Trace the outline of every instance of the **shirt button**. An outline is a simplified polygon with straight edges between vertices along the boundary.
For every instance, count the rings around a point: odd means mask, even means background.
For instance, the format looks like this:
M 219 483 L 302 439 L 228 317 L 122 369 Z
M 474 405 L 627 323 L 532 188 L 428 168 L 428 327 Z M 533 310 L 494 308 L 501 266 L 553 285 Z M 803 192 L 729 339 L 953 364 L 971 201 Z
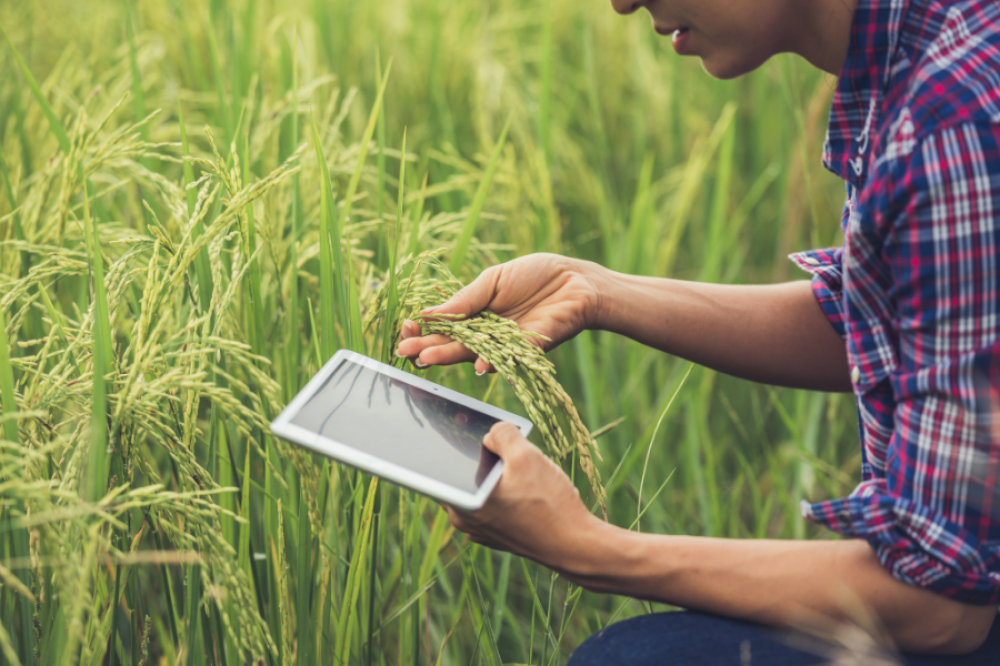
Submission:
M 852 523 L 851 517 L 850 513 L 846 510 L 842 510 L 837 513 L 836 519 L 838 524 L 842 529 L 846 530 L 851 527 Z
M 807 256 L 802 259 L 806 263 L 813 266 L 820 266 L 820 261 L 812 256 Z
M 861 375 L 859 367 L 855 365 L 856 366 L 852 366 L 851 373 L 850 377 L 853 384 L 859 384 L 861 377 Z

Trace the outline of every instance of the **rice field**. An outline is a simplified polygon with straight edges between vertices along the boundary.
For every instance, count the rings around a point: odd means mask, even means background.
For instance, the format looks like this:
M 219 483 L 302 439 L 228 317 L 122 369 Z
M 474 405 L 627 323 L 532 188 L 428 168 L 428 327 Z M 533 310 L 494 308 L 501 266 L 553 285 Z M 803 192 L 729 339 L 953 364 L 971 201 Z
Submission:
M 467 542 L 435 503 L 270 438 L 269 422 L 335 350 L 346 347 L 391 362 L 399 323 L 411 311 L 437 303 L 485 267 L 534 251 L 556 252 L 597 261 L 618 271 L 729 283 L 800 280 L 786 253 L 839 242 L 840 183 L 818 164 L 833 81 L 790 57 L 777 58 L 743 80 L 714 82 L 695 61 L 678 59 L 642 16 L 618 17 L 606 2 L 390 0 L 377 3 L 312 0 L 41 0 L 0 4 L 0 304 L 4 334 L 0 336 L 0 664 L 352 664 L 562 664 L 580 641 L 611 622 L 667 607 L 585 592 L 534 563 Z M 853 398 L 751 385 L 604 333 L 588 332 L 543 357 L 520 383 L 475 376 L 471 367 L 431 368 L 429 379 L 554 426 L 548 444 L 598 513 L 600 478 L 608 520 L 643 531 L 752 538 L 824 536 L 799 518 L 798 501 L 847 493 L 859 473 Z

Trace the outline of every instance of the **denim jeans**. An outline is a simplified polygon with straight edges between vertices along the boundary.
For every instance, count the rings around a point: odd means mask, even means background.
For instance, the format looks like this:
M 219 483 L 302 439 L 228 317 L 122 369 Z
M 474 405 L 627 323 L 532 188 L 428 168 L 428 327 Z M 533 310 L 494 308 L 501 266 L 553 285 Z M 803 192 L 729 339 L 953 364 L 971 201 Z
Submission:
M 767 627 L 696 612 L 668 612 L 641 616 L 613 624 L 590 637 L 574 653 L 566 666 L 811 666 L 830 662 L 829 656 L 818 656 L 792 647 L 788 635 Z M 983 646 L 972 654 L 959 657 L 902 655 L 898 659 L 907 666 L 1000 666 L 1000 621 L 994 621 L 990 634 Z

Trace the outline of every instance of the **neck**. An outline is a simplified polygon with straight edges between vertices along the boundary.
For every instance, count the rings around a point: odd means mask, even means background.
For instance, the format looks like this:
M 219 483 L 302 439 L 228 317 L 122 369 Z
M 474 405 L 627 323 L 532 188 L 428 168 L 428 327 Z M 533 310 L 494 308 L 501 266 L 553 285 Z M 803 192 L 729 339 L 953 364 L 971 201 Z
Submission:
M 790 0 L 789 5 L 788 19 L 786 23 L 787 51 L 796 53 L 818 68 L 834 75 L 839 75 L 849 48 L 853 19 L 859 0 Z

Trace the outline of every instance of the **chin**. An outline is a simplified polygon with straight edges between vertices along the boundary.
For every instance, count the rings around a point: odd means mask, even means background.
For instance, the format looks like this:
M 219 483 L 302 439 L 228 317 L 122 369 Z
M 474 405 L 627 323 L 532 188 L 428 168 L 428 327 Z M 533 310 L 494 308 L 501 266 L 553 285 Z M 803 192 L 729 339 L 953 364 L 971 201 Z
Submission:
M 756 69 L 766 62 L 767 58 L 759 58 L 735 57 L 731 54 L 714 54 L 701 58 L 703 69 L 712 77 L 722 80 L 730 80 L 746 74 Z
M 751 71 L 756 67 L 748 67 L 737 62 L 722 62 L 709 58 L 707 59 L 703 58 L 702 63 L 703 69 L 714 78 L 722 80 L 728 80 L 736 78 Z

